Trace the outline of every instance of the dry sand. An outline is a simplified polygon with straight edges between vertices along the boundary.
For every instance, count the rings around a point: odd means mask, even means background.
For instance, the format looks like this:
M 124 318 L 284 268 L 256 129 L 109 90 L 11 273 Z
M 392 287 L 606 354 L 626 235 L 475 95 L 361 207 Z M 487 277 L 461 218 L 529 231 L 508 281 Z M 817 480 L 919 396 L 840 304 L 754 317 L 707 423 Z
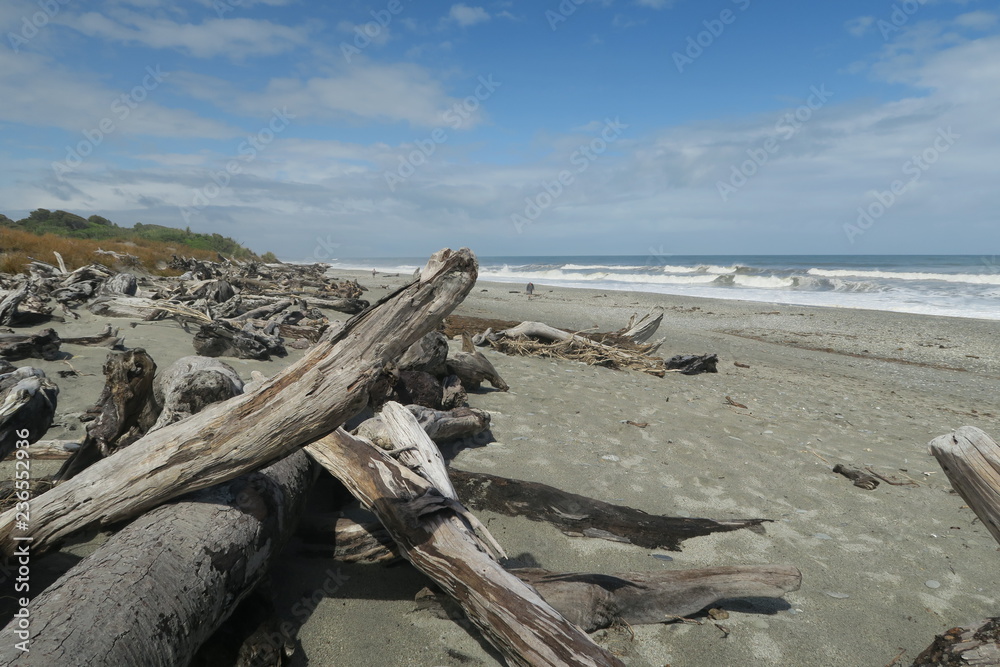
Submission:
M 544 524 L 483 513 L 484 520 L 515 561 L 561 571 L 614 572 L 765 563 L 791 564 L 803 570 L 803 588 L 781 600 L 735 600 L 722 605 L 731 615 L 719 625 L 672 623 L 597 633 L 594 638 L 620 653 L 629 665 L 886 665 L 903 649 L 905 665 L 942 630 L 1000 613 L 1000 575 L 998 546 L 953 491 L 926 447 L 930 439 L 968 423 L 1000 436 L 1000 322 L 538 286 L 530 299 L 515 284 L 479 283 L 458 314 L 514 320 L 538 320 L 566 328 L 611 330 L 653 306 L 665 309 L 663 354 L 717 352 L 719 374 L 659 378 L 559 361 L 486 353 L 512 388 L 505 393 L 485 389 L 469 395 L 470 404 L 493 413 L 493 442 L 458 452 L 454 467 L 536 481 L 652 513 L 724 519 L 762 517 L 772 520 L 761 534 L 745 530 L 692 539 L 678 552 L 653 551 L 600 540 L 568 537 Z M 312 556 L 293 540 L 273 574 L 281 614 L 301 626 L 294 665 L 502 665 L 497 655 L 460 625 L 414 609 L 413 595 L 428 581 L 409 566 L 379 567 L 344 566 Z M 57 380 L 61 390 L 58 423 L 46 437 L 77 437 L 83 429 L 72 416 L 95 402 L 102 383 L 103 349 L 65 346 L 76 369 L 93 375 Z M 190 337 L 173 324 L 129 326 L 119 319 L 129 345 L 146 347 L 161 368 L 192 352 Z M 830 470 L 836 462 L 872 466 L 879 473 L 917 480 L 920 486 L 881 485 L 874 491 L 861 490 Z M 367 298 L 377 298 L 409 277 L 340 272 L 372 288 Z M 271 375 L 302 354 L 294 351 L 288 359 L 261 363 L 227 359 L 246 379 L 254 368 Z M 79 322 L 53 325 L 61 335 L 95 334 L 105 322 L 87 317 Z M 89 550 L 93 544 L 70 546 L 52 559 L 54 571 Z M 25 360 L 55 376 L 66 364 Z M 624 419 L 650 423 L 644 430 L 623 423 Z M 748 409 L 726 405 L 727 395 Z

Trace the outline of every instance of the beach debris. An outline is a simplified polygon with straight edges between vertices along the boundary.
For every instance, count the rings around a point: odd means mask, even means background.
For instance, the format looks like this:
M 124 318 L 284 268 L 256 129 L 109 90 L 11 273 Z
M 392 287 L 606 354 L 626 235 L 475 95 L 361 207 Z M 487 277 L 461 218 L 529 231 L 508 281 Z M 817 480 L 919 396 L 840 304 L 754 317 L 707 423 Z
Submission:
M 679 372 L 686 375 L 693 375 L 703 373 L 717 373 L 717 368 L 718 358 L 716 354 L 706 354 L 702 355 L 677 355 L 667 360 L 665 365 L 667 370 L 673 372 Z
M 491 386 L 502 391 L 508 391 L 509 387 L 486 356 L 474 347 L 471 339 L 468 334 L 463 334 L 463 351 L 450 356 L 446 362 L 446 369 L 449 374 L 457 376 L 467 390 L 478 390 L 484 380 L 490 382 Z
M 680 551 L 680 544 L 688 538 L 758 526 L 768 521 L 764 519 L 739 519 L 719 520 L 651 515 L 635 508 L 608 503 L 539 483 L 453 469 L 449 470 L 451 480 L 464 504 L 474 509 L 549 523 L 566 534 L 576 537 L 585 536 L 588 528 L 596 529 L 626 540 L 642 548 Z
M 731 397 L 727 395 L 725 398 L 725 404 L 734 407 L 743 409 L 747 409 L 749 408 L 745 405 L 736 401 Z
M 605 333 L 567 332 L 540 322 L 523 322 L 515 326 L 497 331 L 491 327 L 473 337 L 472 342 L 477 346 L 489 345 L 507 354 L 530 356 L 552 357 L 580 361 L 587 364 L 607 367 L 618 370 L 631 369 L 662 377 L 669 369 L 688 374 L 700 372 L 714 372 L 715 354 L 702 357 L 675 357 L 673 364 L 651 355 L 661 344 L 634 343 L 619 332 Z
M 19 441 L 24 446 L 40 439 L 52 424 L 56 409 L 59 390 L 56 384 L 51 381 L 42 370 L 30 367 L 20 367 L 0 375 L 0 460 L 18 448 Z
M 1000 664 L 1000 618 L 995 617 L 980 622 L 967 628 L 958 627 L 952 628 L 937 636 L 931 645 L 917 656 L 911 666 L 915 667 L 937 667 L 955 665 L 980 665 L 986 667 Z
M 653 336 L 661 324 L 664 314 L 663 312 L 658 313 L 654 318 L 652 310 L 639 318 L 637 314 L 632 315 L 627 325 L 622 329 L 614 333 L 636 344 L 644 343 Z
M 854 485 L 860 488 L 868 490 L 874 490 L 879 484 L 879 480 L 873 476 L 858 469 L 838 463 L 832 468 L 833 472 L 843 475 L 852 481 Z
M 113 328 L 111 324 L 107 324 L 104 330 L 100 333 L 92 336 L 62 337 L 61 342 L 65 344 L 69 344 L 87 346 L 101 346 L 116 347 L 124 344 L 124 338 L 119 337 L 119 329 Z
M 826 595 L 832 598 L 839 599 L 848 599 L 850 596 L 847 594 L 839 592 L 825 591 L 824 592 Z
M 649 422 L 638 422 L 630 420 L 620 420 L 620 424 L 621 423 L 644 429 L 649 426 Z
M 38 358 L 49 361 L 57 359 L 60 355 L 61 340 L 57 333 L 51 328 L 46 328 L 34 334 L 0 334 L 0 358 L 13 361 L 29 358 Z
M 734 362 L 734 366 L 742 368 L 749 368 L 752 367 L 748 364 L 740 362 Z

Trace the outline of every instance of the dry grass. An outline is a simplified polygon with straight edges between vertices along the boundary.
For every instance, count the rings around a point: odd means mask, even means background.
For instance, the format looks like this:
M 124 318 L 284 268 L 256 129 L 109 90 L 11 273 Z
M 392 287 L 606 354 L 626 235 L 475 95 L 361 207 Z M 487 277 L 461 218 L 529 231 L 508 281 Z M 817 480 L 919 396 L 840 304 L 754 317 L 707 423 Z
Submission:
M 112 256 L 95 254 L 95 250 L 102 249 L 137 256 L 142 268 L 151 273 L 159 275 L 178 275 L 179 271 L 157 268 L 157 263 L 168 261 L 173 253 L 208 260 L 217 260 L 215 252 L 144 240 L 130 241 L 99 241 L 67 238 L 51 234 L 39 235 L 11 228 L 0 228 L 0 273 L 23 273 L 27 271 L 26 266 L 33 259 L 53 264 L 57 263 L 53 251 L 61 253 L 69 271 L 89 264 L 100 264 L 112 269 L 124 269 Z

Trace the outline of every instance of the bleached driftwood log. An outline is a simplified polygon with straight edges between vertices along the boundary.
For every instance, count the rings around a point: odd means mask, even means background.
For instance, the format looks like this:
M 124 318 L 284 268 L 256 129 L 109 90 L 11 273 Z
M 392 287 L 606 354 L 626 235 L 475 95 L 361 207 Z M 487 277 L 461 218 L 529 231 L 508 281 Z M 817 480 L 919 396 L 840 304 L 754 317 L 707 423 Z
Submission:
M 0 303 L 0 325 L 5 326 L 9 326 L 15 323 L 18 317 L 18 305 L 28 296 L 30 285 L 26 280 L 24 283 L 7 294 Z
M 1000 544 L 1000 445 L 979 428 L 964 426 L 950 434 L 939 437 L 930 442 L 930 451 L 937 459 L 952 485 Z M 939 636 L 913 663 L 914 667 L 925 667 L 949 665 L 992 666 L 1000 665 L 1000 617 L 995 617 L 966 628 L 954 628 Z
M 156 375 L 153 382 L 152 393 L 158 415 L 150 430 L 155 430 L 187 418 L 199 412 L 209 404 L 224 401 L 243 393 L 244 385 L 236 371 L 229 365 L 216 359 L 197 356 L 188 356 L 177 360 L 163 373 Z
M 260 472 L 249 474 L 146 513 L 121 530 L 32 601 L 30 653 L 17 650 L 16 620 L 0 631 L 0 663 L 7 665 L 49 667 L 56 665 L 140 665 L 147 667 L 187 665 L 197 650 L 259 582 L 293 531 L 311 477 L 308 457 L 299 451 Z
M 659 327 L 664 316 L 662 312 L 655 317 L 651 317 L 652 311 L 637 320 L 634 314 L 626 326 L 620 333 L 621 336 L 636 344 L 643 343 L 650 339 Z
M 440 330 L 429 333 L 415 343 L 406 351 L 398 362 L 398 366 L 401 371 L 421 371 L 429 373 L 437 378 L 447 374 L 446 365 L 448 354 L 448 340 Z
M 52 424 L 57 405 L 58 387 L 46 377 L 44 371 L 29 367 L 22 367 L 0 376 L 0 459 L 4 458 L 16 448 L 17 442 L 27 440 L 30 444 L 41 438 Z
M 490 427 L 491 417 L 488 411 L 465 407 L 445 411 L 437 410 L 418 405 L 407 405 L 406 407 L 431 439 L 436 443 L 477 435 Z M 353 431 L 354 435 L 365 438 L 386 450 L 393 448 L 381 416 L 377 414 L 363 422 Z
M 344 483 L 361 502 L 375 513 L 392 536 L 404 557 L 433 580 L 460 605 L 468 617 L 513 665 L 623 665 L 621 661 L 591 641 L 588 636 L 553 609 L 532 589 L 506 571 L 488 553 L 488 547 L 465 520 L 470 516 L 458 502 L 447 497 L 424 478 L 398 463 L 374 445 L 339 430 L 307 446 L 307 452 Z M 392 437 L 401 448 L 409 447 L 410 441 Z
M 416 281 L 400 288 L 374 307 L 353 318 L 314 347 L 306 356 L 263 384 L 254 392 L 208 408 L 195 416 L 146 435 L 137 442 L 31 501 L 31 520 L 28 532 L 18 531 L 18 536 L 33 537 L 32 553 L 42 553 L 73 532 L 92 525 L 106 525 L 135 516 L 181 494 L 223 482 L 266 465 L 339 426 L 369 403 L 368 389 L 383 373 L 384 365 L 398 358 L 407 347 L 438 325 L 474 286 L 477 275 L 476 258 L 469 249 L 439 251 L 433 256 Z M 0 553 L 9 555 L 14 550 L 14 511 L 0 513 Z
M 463 337 L 463 350 L 451 356 L 446 362 L 447 372 L 458 377 L 467 390 L 474 390 L 479 388 L 484 380 L 490 382 L 491 386 L 502 391 L 508 391 L 509 387 L 489 360 L 479 351 L 475 348 L 471 339 L 466 333 Z

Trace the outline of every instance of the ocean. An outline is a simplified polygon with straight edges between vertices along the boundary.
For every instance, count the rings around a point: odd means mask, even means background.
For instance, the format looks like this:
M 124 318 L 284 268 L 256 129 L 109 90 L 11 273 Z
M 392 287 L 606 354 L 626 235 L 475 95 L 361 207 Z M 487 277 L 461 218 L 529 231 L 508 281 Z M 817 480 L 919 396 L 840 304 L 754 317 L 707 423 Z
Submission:
M 648 256 L 565 256 L 479 257 L 481 279 L 490 281 L 609 290 L 646 292 L 788 304 L 855 308 L 996 320 L 1000 320 L 1000 256 L 916 255 L 855 255 L 691 256 L 652 254 Z M 362 258 L 330 261 L 334 268 L 376 270 L 390 273 L 415 271 L 427 258 Z

